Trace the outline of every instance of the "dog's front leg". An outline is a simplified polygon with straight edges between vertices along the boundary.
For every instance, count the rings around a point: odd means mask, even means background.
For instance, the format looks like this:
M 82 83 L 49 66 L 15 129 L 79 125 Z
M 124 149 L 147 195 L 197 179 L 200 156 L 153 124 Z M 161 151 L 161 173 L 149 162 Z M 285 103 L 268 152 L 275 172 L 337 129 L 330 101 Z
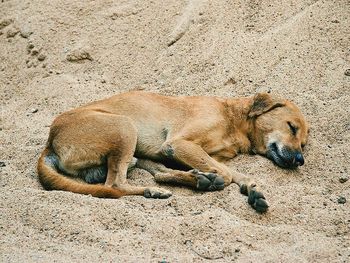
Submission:
M 225 186 L 235 182 L 240 188 L 241 193 L 247 195 L 249 204 L 256 210 L 260 212 L 266 212 L 268 205 L 263 194 L 257 190 L 257 186 L 256 183 L 246 176 L 237 172 L 232 171 L 225 165 L 215 160 L 206 153 L 202 147 L 190 141 L 181 139 L 174 140 L 165 142 L 162 147 L 162 153 L 166 156 L 193 168 L 199 170 L 199 171 L 195 177 L 197 188 L 201 190 L 221 190 Z

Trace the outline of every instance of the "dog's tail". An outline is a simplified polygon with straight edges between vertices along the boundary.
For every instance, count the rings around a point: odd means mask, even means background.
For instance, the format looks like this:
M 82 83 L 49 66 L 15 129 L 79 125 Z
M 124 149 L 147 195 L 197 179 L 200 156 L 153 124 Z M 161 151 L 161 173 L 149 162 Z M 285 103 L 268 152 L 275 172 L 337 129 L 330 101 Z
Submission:
M 81 182 L 65 176 L 65 175 L 59 173 L 57 169 L 57 165 L 59 161 L 57 156 L 52 153 L 47 147 L 42 153 L 39 159 L 37 167 L 37 171 L 39 176 L 39 180 L 43 186 L 47 190 L 59 190 L 68 191 L 81 194 L 90 195 L 95 197 L 108 198 L 118 198 L 127 194 L 124 191 L 102 185 L 94 185 Z

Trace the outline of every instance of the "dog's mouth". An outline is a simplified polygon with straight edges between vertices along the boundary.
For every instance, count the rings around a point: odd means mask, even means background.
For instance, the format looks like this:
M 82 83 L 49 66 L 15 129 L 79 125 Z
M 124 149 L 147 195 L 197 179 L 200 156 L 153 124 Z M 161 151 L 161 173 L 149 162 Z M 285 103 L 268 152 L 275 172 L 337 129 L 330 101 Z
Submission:
M 278 147 L 277 143 L 273 142 L 275 143 L 270 143 L 268 146 L 267 157 L 272 160 L 279 166 L 283 168 L 294 169 L 304 164 L 304 160 L 303 156 L 300 151 L 295 151 L 291 150 L 286 147 Z

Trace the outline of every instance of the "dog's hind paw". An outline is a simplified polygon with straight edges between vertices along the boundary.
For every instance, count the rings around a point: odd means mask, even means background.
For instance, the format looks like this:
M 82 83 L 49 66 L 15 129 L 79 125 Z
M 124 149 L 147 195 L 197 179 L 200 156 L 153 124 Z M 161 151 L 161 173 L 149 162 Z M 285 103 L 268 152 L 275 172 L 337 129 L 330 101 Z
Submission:
M 192 172 L 190 173 L 194 174 L 197 180 L 197 189 L 202 190 L 212 191 L 221 190 L 224 188 L 224 179 L 220 176 L 214 173 L 207 173 L 201 172 L 195 169 L 190 171 Z
M 255 189 L 256 188 L 252 188 L 249 192 L 248 197 L 248 202 L 257 212 L 262 213 L 266 212 L 267 211 L 269 206 L 263 194 Z
M 165 189 L 160 188 L 156 187 L 151 187 L 144 190 L 144 197 L 148 198 L 163 199 L 169 198 L 172 194 L 171 192 Z

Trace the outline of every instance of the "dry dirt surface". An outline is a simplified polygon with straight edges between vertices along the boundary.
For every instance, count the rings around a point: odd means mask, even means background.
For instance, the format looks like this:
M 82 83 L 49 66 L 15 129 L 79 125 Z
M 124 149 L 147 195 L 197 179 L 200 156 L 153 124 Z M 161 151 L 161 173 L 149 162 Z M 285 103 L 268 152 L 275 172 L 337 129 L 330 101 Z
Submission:
M 96 0 L 57 1 L 0 0 L 0 97 L 1 101 L 0 148 L 0 262 L 294 262 L 349 262 L 350 250 L 350 185 L 349 174 L 350 106 L 350 2 L 346 0 L 290 0 L 284 1 L 206 0 Z M 137 88 L 169 95 L 248 96 L 265 90 L 286 97 L 298 104 L 311 124 L 311 133 L 309 143 L 305 150 L 306 165 L 295 171 L 282 170 L 262 156 L 241 155 L 228 163 L 229 167 L 251 176 L 259 183 L 271 205 L 269 213 L 261 215 L 250 208 L 245 197 L 240 194 L 237 185 L 231 185 L 220 192 L 198 192 L 182 187 L 164 186 L 174 193 L 168 200 L 153 200 L 140 197 L 124 197 L 118 200 L 101 199 L 60 191 L 44 191 L 38 182 L 36 171 L 37 159 L 46 142 L 50 124 L 58 114 L 88 102 Z M 129 175 L 131 184 L 155 185 L 152 175 L 136 169 Z

